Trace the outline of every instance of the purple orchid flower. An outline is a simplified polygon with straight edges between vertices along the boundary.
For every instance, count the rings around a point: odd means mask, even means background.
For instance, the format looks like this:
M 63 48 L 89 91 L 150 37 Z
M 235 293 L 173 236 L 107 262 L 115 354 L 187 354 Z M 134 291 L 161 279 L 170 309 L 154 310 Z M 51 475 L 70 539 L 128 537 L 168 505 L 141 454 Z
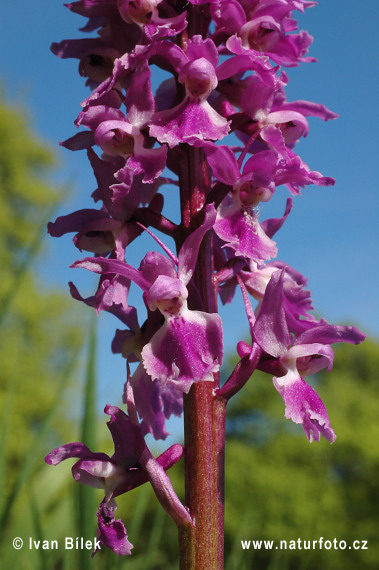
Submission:
M 113 161 L 108 161 L 100 159 L 91 147 L 88 151 L 88 155 L 98 186 L 92 195 L 94 201 L 103 201 L 103 208 L 111 217 L 123 222 L 128 222 L 132 217 L 139 206 L 149 206 L 155 213 L 160 214 L 163 206 L 162 197 L 156 194 L 158 190 L 163 184 L 172 183 L 172 180 L 166 177 L 158 177 L 151 183 L 147 183 L 143 182 L 143 174 L 139 174 L 132 177 L 131 184 L 117 181 L 116 176 L 117 172 L 122 166 L 122 159 Z M 130 235 L 132 224 L 128 224 L 128 235 Z
M 55 449 L 46 456 L 45 461 L 51 465 L 56 465 L 69 458 L 79 458 L 72 468 L 73 478 L 80 483 L 105 490 L 105 496 L 98 509 L 98 534 L 100 546 L 104 545 L 120 556 L 131 554 L 132 545 L 129 541 L 126 530 L 121 519 L 115 520 L 114 513 L 117 507 L 114 498 L 150 480 L 156 490 L 169 482 L 165 471 L 179 461 L 183 452 L 182 446 L 175 444 L 163 453 L 155 460 L 148 450 L 140 429 L 123 411 L 116 407 L 107 405 L 104 410 L 111 418 L 107 424 L 113 439 L 115 451 L 111 458 L 103 453 L 94 453 L 81 443 L 70 443 Z M 166 494 L 172 501 L 172 509 L 176 509 L 185 519 L 188 515 L 178 499 L 173 500 L 173 492 L 169 489 Z
M 277 256 L 277 248 L 275 242 L 266 235 L 258 221 L 258 212 L 251 206 L 244 204 L 235 192 L 230 199 L 226 198 L 218 210 L 218 217 L 215 224 L 214 230 L 217 235 L 225 242 L 225 246 L 234 249 L 236 256 L 241 256 L 252 260 L 259 263 Z
M 79 72 L 81 76 L 88 78 L 86 84 L 87 86 L 94 87 L 101 83 L 112 74 L 114 60 L 122 54 L 111 45 L 107 45 L 105 41 L 101 38 L 81 38 L 83 39 L 65 40 L 59 43 L 52 43 L 51 50 L 55 55 L 64 59 L 69 58 L 75 58 L 79 59 Z
M 258 313 L 265 294 L 266 289 L 272 275 L 280 270 L 284 270 L 283 280 L 282 284 L 283 290 L 283 296 L 282 301 L 288 330 L 298 336 L 304 331 L 315 326 L 320 323 L 310 312 L 313 308 L 309 290 L 305 289 L 308 280 L 300 273 L 294 269 L 280 261 L 273 261 L 260 268 L 254 268 L 250 271 L 244 268 L 238 274 L 246 287 L 247 291 L 259 302 L 255 312 Z
M 130 316 L 130 312 L 133 308 L 128 305 L 128 295 L 131 282 L 127 277 L 111 274 L 103 274 L 100 279 L 95 295 L 85 299 L 81 296 L 73 283 L 69 283 L 71 296 L 75 299 L 82 301 L 87 305 L 96 309 L 97 313 L 103 310 L 113 313 L 125 323 L 125 318 L 129 322 Z
M 234 249 L 236 255 L 245 257 L 258 263 L 276 256 L 277 250 L 275 244 L 264 232 L 258 222 L 258 214 L 255 208 L 261 201 L 269 201 L 275 189 L 274 172 L 278 162 L 278 154 L 274 151 L 268 151 L 259 153 L 251 157 L 246 163 L 241 174 L 239 166 L 232 150 L 225 146 L 217 146 L 207 142 L 204 146 L 205 153 L 214 174 L 218 180 L 231 187 L 232 193 L 224 199 L 218 209 L 217 217 L 214 227 L 215 233 L 224 241 L 226 246 Z
M 325 367 L 330 371 L 333 361 L 333 351 L 330 344 L 336 342 L 360 343 L 365 337 L 356 327 L 349 327 L 330 325 L 324 321 L 315 321 L 312 328 L 307 329 L 297 337 L 291 346 L 291 338 L 287 316 L 289 308 L 284 301 L 285 297 L 283 286 L 286 268 L 284 267 L 272 273 L 255 321 L 251 327 L 253 338 L 266 354 L 278 359 L 280 365 L 285 372 L 282 376 L 273 378 L 274 385 L 281 395 L 286 406 L 285 416 L 291 419 L 296 423 L 301 423 L 309 441 L 320 441 L 320 434 L 332 443 L 336 437 L 329 420 L 324 404 L 315 391 L 306 383 L 302 377 L 316 372 Z M 298 316 L 292 313 L 290 322 Z M 251 316 L 251 310 L 247 304 L 247 312 Z M 302 295 L 297 298 L 302 302 Z M 245 296 L 245 306 L 247 301 Z
M 109 260 L 102 258 L 89 258 L 74 263 L 71 267 L 82 267 L 98 273 L 113 273 L 131 279 L 144 291 L 147 305 L 151 311 L 158 309 L 164 317 L 164 323 L 142 350 L 142 358 L 145 369 L 154 381 L 156 379 L 164 385 L 172 384 L 175 389 L 188 392 L 192 384 L 201 381 L 213 381 L 213 374 L 219 370 L 222 360 L 223 349 L 221 319 L 218 314 L 188 309 L 187 303 L 188 293 L 187 287 L 192 277 L 201 240 L 207 231 L 215 224 L 216 212 L 212 204 L 205 207 L 205 219 L 202 225 L 186 239 L 177 258 L 162 244 L 169 258 L 156 254 L 152 260 L 151 255 L 146 255 L 138 271 L 120 260 Z
M 96 144 L 100 146 L 104 153 L 110 158 L 115 157 L 124 159 L 124 166 L 115 173 L 115 177 L 122 182 L 127 182 L 131 185 L 133 175 L 143 174 L 143 183 L 152 183 L 162 172 L 166 163 L 167 149 L 165 145 L 151 149 L 144 146 L 145 139 L 139 128 L 128 121 L 123 113 L 118 109 L 102 105 L 89 107 L 80 114 L 76 122 L 77 126 L 82 124 L 90 128 L 92 132 L 80 132 L 64 142 L 64 146 L 73 150 L 88 148 Z
M 78 249 L 93 252 L 99 255 L 111 254 L 111 256 L 121 260 L 125 258 L 125 249 L 132 241 L 142 233 L 141 227 L 131 219 L 138 207 L 147 205 L 154 214 L 159 215 L 163 206 L 163 197 L 156 192 L 160 186 L 171 181 L 167 178 L 160 177 L 149 184 L 143 182 L 142 175 L 135 175 L 130 187 L 126 184 L 116 182 L 115 175 L 118 169 L 113 163 L 100 159 L 93 150 L 89 149 L 88 154 L 98 185 L 93 195 L 95 201 L 102 201 L 103 205 L 100 210 L 90 209 L 82 209 L 68 215 L 59 217 L 55 222 L 48 223 L 48 231 L 52 237 L 59 237 L 67 233 L 77 232 L 73 239 L 74 244 Z
M 155 102 L 152 90 L 151 81 L 151 71 L 148 64 L 149 54 L 157 50 L 155 46 L 161 46 L 162 41 L 155 44 L 151 45 L 136 45 L 133 50 L 124 54 L 114 61 L 113 69 L 111 75 L 95 88 L 93 92 L 81 103 L 85 113 L 92 106 L 106 105 L 119 108 L 123 102 L 126 106 L 129 123 L 142 130 L 148 123 L 155 110 Z M 134 96 L 138 92 L 138 97 Z
M 296 22 L 291 18 L 291 11 L 297 7 L 291 2 L 259 2 L 253 7 L 251 2 L 241 4 L 235 0 L 230 1 L 213 3 L 211 7 L 212 14 L 217 27 L 215 35 L 218 40 L 226 37 L 226 47 L 234 53 L 243 53 L 243 49 L 256 57 L 263 53 L 277 64 L 288 66 L 297 66 L 301 62 L 317 61 L 312 57 L 304 57 L 313 39 L 307 32 L 303 31 L 297 34 L 291 33 L 297 30 Z
M 74 244 L 80 250 L 95 252 L 100 255 L 104 255 L 109 253 L 115 249 L 120 257 L 124 257 L 126 247 L 140 232 L 137 224 L 125 224 L 118 220 L 112 218 L 104 211 L 92 209 L 84 209 L 65 216 L 58 217 L 56 221 L 48 223 L 48 231 L 51 236 L 55 237 L 59 237 L 67 233 L 78 232 L 74 238 Z
M 184 30 L 187 24 L 186 17 L 186 13 L 177 14 L 170 4 L 164 0 L 117 0 L 117 6 L 121 16 L 125 22 L 136 24 L 141 28 L 147 41 L 152 41 L 161 38 L 175 36 Z M 162 18 L 159 14 L 159 5 L 163 5 L 168 13 L 168 17 Z M 144 43 L 142 39 L 139 43 Z
M 216 46 L 209 38 L 205 40 L 197 34 L 189 40 L 186 54 L 179 47 L 167 53 L 167 57 L 178 75 L 178 81 L 185 87 L 185 97 L 182 102 L 170 109 L 159 111 L 152 117 L 149 136 L 156 137 L 159 142 L 168 144 L 170 149 L 182 142 L 192 143 L 197 140 L 220 140 L 229 133 L 229 124 L 227 120 L 216 112 L 207 101 L 212 91 L 216 89 L 218 83 L 216 66 L 219 58 Z
M 179 34 L 187 25 L 185 12 L 178 15 L 170 3 L 163 0 L 107 0 L 107 2 L 95 0 L 81 0 L 68 5 L 72 11 L 90 18 L 89 28 L 96 29 L 106 22 L 106 30 L 101 29 L 101 35 L 106 36 L 113 33 L 114 42 L 124 44 L 121 54 L 129 51 L 136 44 L 141 44 L 164 37 L 168 37 Z M 122 38 L 122 32 L 127 28 L 126 38 Z M 165 15 L 165 17 L 160 16 L 160 7 Z
M 268 85 L 264 83 L 257 77 L 249 77 L 244 84 L 244 88 L 240 95 L 239 104 L 243 111 L 253 122 L 246 121 L 247 129 L 243 127 L 249 136 L 260 131 L 264 127 L 271 125 L 279 129 L 288 148 L 292 148 L 301 137 L 308 136 L 309 126 L 306 116 L 314 116 L 326 121 L 337 118 L 339 116 L 321 104 L 305 101 L 286 102 L 283 85 Z M 284 73 L 283 78 L 286 84 L 287 79 Z
M 225 248 L 223 241 L 219 238 L 219 243 L 215 243 L 215 267 L 217 271 L 217 281 L 219 284 L 219 290 L 220 298 L 223 304 L 229 303 L 233 300 L 238 280 L 239 279 L 244 283 L 248 291 L 254 297 L 260 301 L 262 300 L 266 286 L 270 278 L 271 274 L 270 266 L 276 263 L 280 264 L 280 262 L 272 262 L 263 266 L 251 257 L 236 257 L 231 248 Z M 263 221 L 261 225 L 261 229 L 268 238 L 272 238 L 280 229 L 289 215 L 293 206 L 293 202 L 292 198 L 288 198 L 283 216 L 276 218 L 270 218 Z

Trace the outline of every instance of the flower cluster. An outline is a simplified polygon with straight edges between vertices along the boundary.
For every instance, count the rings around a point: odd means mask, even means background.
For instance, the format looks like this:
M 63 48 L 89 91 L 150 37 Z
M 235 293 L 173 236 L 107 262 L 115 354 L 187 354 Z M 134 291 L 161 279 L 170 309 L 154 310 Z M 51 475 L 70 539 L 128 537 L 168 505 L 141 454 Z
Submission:
M 308 115 L 330 120 L 337 116 L 321 104 L 300 100 L 288 102 L 284 91 L 289 79 L 283 68 L 314 60 L 307 53 L 313 37 L 298 29 L 292 14 L 317 4 L 307 0 L 190 0 L 184 4 L 170 0 L 80 0 L 68 5 L 70 10 L 89 19 L 82 30 L 97 35 L 52 45 L 52 51 L 61 58 L 76 58 L 90 91 L 74 124 L 81 130 L 61 144 L 71 150 L 86 150 L 98 185 L 92 195 L 97 207 L 80 210 L 49 223 L 49 233 L 56 237 L 73 231 L 75 247 L 94 254 L 72 264 L 101 275 L 95 295 L 84 299 L 70 282 L 71 296 L 100 311 L 109 311 L 121 321 L 123 329 L 117 329 L 111 348 L 136 366 L 129 372 L 122 397 L 128 413 L 107 405 L 116 453 L 110 458 L 75 442 L 51 452 L 46 460 L 54 465 L 69 457 L 80 458 L 72 469 L 75 480 L 106 489 L 98 514 L 100 540 L 118 554 L 129 554 L 131 547 L 121 520 L 114 521 L 114 497 L 150 479 L 160 501 L 178 525 L 193 524 L 191 516 L 176 497 L 165 471 L 181 457 L 181 446 L 173 446 L 155 460 L 148 450 L 143 436 L 150 432 L 156 439 L 166 439 L 166 418 L 183 413 L 183 397 L 197 383 L 214 382 L 214 397 L 227 400 L 241 388 L 256 368 L 268 372 L 285 403 L 285 416 L 302 425 L 309 440 L 319 441 L 321 435 L 332 443 L 336 438 L 322 400 L 303 378 L 333 364 L 333 342 L 360 343 L 364 337 L 356 328 L 329 325 L 325 320 L 315 320 L 305 277 L 276 258 L 278 251 L 274 236 L 291 212 L 294 197 L 307 185 L 332 185 L 334 180 L 310 169 L 295 152 L 296 143 L 308 134 Z M 223 304 L 231 302 L 238 287 L 242 293 L 251 334 L 251 345 L 242 340 L 237 347 L 240 360 L 227 382 L 219 389 L 216 379 L 223 360 L 223 330 L 215 299 L 218 294 Z M 260 203 L 268 202 L 282 185 L 291 193 L 282 217 L 260 221 Z M 146 231 L 156 242 L 158 250 L 145 253 L 137 269 L 127 262 L 127 246 Z M 160 189 L 164 184 L 180 194 L 182 223 L 176 224 L 167 217 L 165 201 Z M 147 317 L 140 324 L 136 308 L 128 304 L 129 288 L 135 285 L 142 290 Z M 148 227 L 173 238 L 178 253 L 172 252 Z M 205 272 L 210 277 L 203 287 Z M 251 297 L 258 302 L 253 310 Z

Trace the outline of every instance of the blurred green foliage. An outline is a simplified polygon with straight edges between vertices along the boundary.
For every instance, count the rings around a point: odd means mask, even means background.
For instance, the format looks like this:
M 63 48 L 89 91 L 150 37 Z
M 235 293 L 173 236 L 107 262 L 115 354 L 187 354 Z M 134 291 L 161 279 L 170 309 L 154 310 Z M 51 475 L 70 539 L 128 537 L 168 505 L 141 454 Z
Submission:
M 230 406 L 227 430 L 226 545 L 227 551 L 239 553 L 238 564 L 230 566 L 230 570 L 255 567 L 262 568 L 317 569 L 321 567 L 337 569 L 379 568 L 379 517 L 378 513 L 379 495 L 378 481 L 379 471 L 378 373 L 379 365 L 379 347 L 377 342 L 367 340 L 359 346 L 337 346 L 334 369 L 309 379 L 324 401 L 337 436 L 336 442 L 331 446 L 326 440 L 310 444 L 301 427 L 284 418 L 284 406 L 269 377 L 261 373 L 254 374 L 245 388 Z M 321 537 L 327 540 L 347 541 L 347 549 L 275 550 L 241 551 L 241 540 L 274 540 L 278 545 L 280 540 L 317 540 Z M 349 549 L 354 540 L 367 540 L 368 550 Z
M 2 276 L 0 293 L 6 289 L 7 285 L 4 279 L 8 277 L 7 272 L 18 264 L 33 237 L 35 232 L 41 221 L 41 213 L 52 201 L 56 200 L 56 193 L 47 182 L 47 176 L 55 162 L 53 153 L 30 131 L 25 114 L 18 109 L 0 102 L 0 228 L 1 233 L 0 254 L 1 266 L 4 272 Z
M 63 393 L 59 390 L 64 372 L 73 360 L 75 352 L 82 343 L 84 330 L 79 324 L 78 311 L 74 311 L 67 294 L 46 288 L 40 277 L 34 273 L 33 263 L 42 245 L 46 230 L 47 217 L 62 197 L 47 181 L 55 160 L 50 150 L 31 133 L 23 113 L 0 101 L 0 260 L 1 268 L 0 291 L 0 442 L 1 446 L 0 467 L 0 510 L 2 523 L 8 527 L 12 523 L 15 512 L 3 512 L 2 508 L 12 504 L 11 493 L 18 492 L 17 482 L 28 473 L 37 473 L 43 463 L 43 455 L 36 454 L 33 458 L 28 454 L 35 446 L 42 428 L 54 405 L 58 394 L 63 398 Z M 63 416 L 64 406 L 50 420 L 47 438 L 55 442 L 57 434 L 70 433 L 73 419 Z M 8 529 L 4 527 L 0 529 L 2 540 Z

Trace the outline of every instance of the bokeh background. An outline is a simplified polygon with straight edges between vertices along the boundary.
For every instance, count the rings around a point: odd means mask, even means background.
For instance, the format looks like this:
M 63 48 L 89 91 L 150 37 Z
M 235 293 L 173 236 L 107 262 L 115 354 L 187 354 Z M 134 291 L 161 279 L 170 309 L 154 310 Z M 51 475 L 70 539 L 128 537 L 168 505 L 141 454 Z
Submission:
M 13 537 L 40 540 L 94 534 L 96 506 L 102 495 L 72 483 L 68 464 L 48 469 L 42 458 L 53 447 L 67 441 L 82 440 L 97 450 L 111 451 L 102 409 L 107 402 L 119 406 L 126 363 L 109 349 L 117 321 L 105 314 L 96 319 L 68 294 L 67 281 L 73 280 L 85 296 L 92 292 L 96 281 L 83 271 L 69 269 L 70 262 L 81 257 L 68 235 L 58 240 L 46 237 L 46 220 L 89 205 L 95 181 L 84 153 L 71 153 L 57 144 L 75 133 L 74 121 L 88 92 L 77 72 L 77 60 L 57 60 L 48 49 L 53 41 L 81 36 L 76 29 L 84 23 L 57 0 L 2 0 L 0 19 L 0 249 L 1 269 L 0 292 L 0 381 L 1 429 L 0 566 L 6 568 L 177 568 L 175 527 L 158 507 L 147 485 L 119 500 L 119 509 L 135 547 L 133 556 L 123 560 L 102 552 L 90 562 L 87 552 L 12 549 Z M 328 123 L 311 119 L 310 134 L 296 149 L 310 167 L 336 179 L 335 188 L 307 187 L 278 236 L 279 257 L 307 276 L 317 314 L 334 323 L 356 325 L 369 336 L 363 346 L 337 349 L 334 371 L 314 378 L 339 439 L 330 447 L 326 441 L 310 445 L 300 430 L 284 419 L 282 402 L 267 378 L 253 380 L 230 407 L 227 439 L 226 568 L 377 568 L 379 564 L 378 477 L 379 450 L 378 393 L 379 336 L 378 265 L 377 103 L 378 2 L 366 0 L 364 10 L 352 1 L 329 0 L 299 16 L 299 25 L 315 37 L 310 53 L 320 61 L 289 70 L 288 100 L 307 99 L 324 103 L 341 117 Z M 321 536 L 330 540 L 368 540 L 368 550 L 242 551 L 241 540 L 316 540 Z M 240 298 L 222 310 L 226 340 L 226 368 L 232 365 L 235 344 L 248 333 Z M 281 214 L 287 196 L 284 191 L 262 209 L 262 218 Z M 169 424 L 173 435 L 160 449 L 183 437 L 180 421 Z M 182 490 L 180 464 L 172 474 L 179 494 Z M 138 263 L 143 251 L 136 246 L 129 261 Z

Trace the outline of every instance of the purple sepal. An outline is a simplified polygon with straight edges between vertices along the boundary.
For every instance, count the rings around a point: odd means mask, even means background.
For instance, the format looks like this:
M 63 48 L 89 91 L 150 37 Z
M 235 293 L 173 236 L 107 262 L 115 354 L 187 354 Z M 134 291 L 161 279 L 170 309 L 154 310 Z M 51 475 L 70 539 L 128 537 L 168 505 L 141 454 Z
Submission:
M 110 459 L 106 454 L 102 453 L 94 453 L 89 450 L 85 445 L 79 442 L 73 442 L 75 443 L 66 444 L 58 448 L 52 450 L 45 458 L 46 463 L 50 465 L 57 465 L 64 460 L 72 458 L 91 459 L 102 461 L 106 461 Z
M 100 278 L 98 289 L 95 295 L 85 298 L 82 297 L 73 283 L 69 281 L 70 294 L 76 300 L 83 302 L 88 306 L 96 309 L 96 311 L 105 310 L 116 316 L 128 327 L 134 331 L 138 329 L 137 313 L 135 307 L 127 305 L 127 293 L 130 282 L 117 275 L 112 277 L 105 275 Z
M 330 325 L 324 321 L 320 321 L 319 326 L 311 328 L 303 332 L 295 341 L 295 345 L 300 344 L 318 343 L 327 344 L 332 344 L 338 342 L 346 342 L 354 344 L 360 344 L 367 336 L 355 327 L 336 325 Z
M 203 148 L 208 161 L 212 169 L 214 176 L 220 181 L 227 185 L 233 186 L 240 177 L 240 171 L 234 152 L 228 146 L 222 145 L 216 145 L 205 141 L 201 146 Z
M 133 423 L 130 417 L 117 407 L 113 406 L 107 405 L 104 410 L 106 414 L 112 416 L 107 423 L 108 428 L 111 433 L 114 444 L 115 452 L 111 459 L 116 463 L 127 466 L 132 466 L 139 461 L 139 459 L 146 447 L 146 444 L 139 426 Z
M 330 345 L 319 343 L 314 343 L 310 344 L 301 344 L 293 345 L 280 360 L 283 365 L 287 369 L 296 368 L 296 370 L 304 376 L 307 376 L 315 373 L 325 368 L 329 371 L 332 369 L 334 357 L 334 352 Z
M 228 39 L 226 43 L 226 48 L 236 56 L 229 58 L 218 66 L 217 71 L 217 76 L 219 80 L 228 78 L 246 71 L 254 70 L 259 77 L 261 81 L 270 86 L 276 86 L 281 83 L 275 74 L 279 67 L 272 67 L 267 56 L 252 50 L 246 50 L 242 45 L 241 39 L 235 34 Z
M 216 219 L 216 211 L 213 204 L 206 204 L 205 209 L 204 220 L 202 224 L 187 237 L 180 250 L 178 257 L 178 277 L 182 280 L 185 285 L 187 285 L 192 277 L 197 260 L 199 249 L 203 238 L 207 232 L 209 230 L 213 227 Z
M 280 357 L 287 351 L 290 341 L 290 336 L 287 324 L 285 311 L 283 304 L 283 284 L 285 269 L 276 271 L 272 274 L 264 295 L 256 322 L 253 329 L 254 338 L 264 351 L 275 357 Z
M 144 279 L 140 271 L 134 268 L 128 264 L 120 260 L 108 259 L 101 257 L 92 258 L 88 257 L 73 263 L 70 267 L 75 268 L 84 268 L 90 271 L 101 274 L 105 274 L 109 273 L 118 274 L 132 280 L 145 291 L 149 288 L 150 284 Z

